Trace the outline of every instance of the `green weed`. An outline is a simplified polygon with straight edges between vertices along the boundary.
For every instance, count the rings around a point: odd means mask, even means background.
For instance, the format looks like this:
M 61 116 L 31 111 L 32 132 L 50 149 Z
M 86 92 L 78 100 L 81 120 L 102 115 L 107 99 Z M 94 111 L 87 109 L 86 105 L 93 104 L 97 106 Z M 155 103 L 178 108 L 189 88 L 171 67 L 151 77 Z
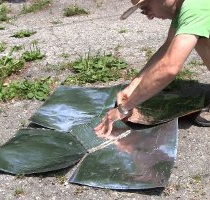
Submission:
M 35 42 L 33 43 L 32 44 L 29 51 L 27 51 L 23 52 L 22 56 L 22 60 L 23 59 L 27 62 L 35 61 L 36 60 L 40 60 L 45 57 L 45 55 L 41 53 L 40 48 L 39 49 L 36 43 L 37 42 Z
M 64 8 L 64 14 L 63 15 L 67 17 L 78 15 L 84 15 L 89 13 L 85 10 L 86 9 L 81 8 L 76 5 L 72 5 L 74 6 L 70 6 L 66 8 Z
M 98 8 L 102 7 L 103 3 L 104 0 L 94 0 L 96 4 L 97 8 Z
M 191 71 L 188 69 L 183 69 L 185 70 L 181 70 L 176 77 L 176 79 L 183 79 L 181 80 L 185 79 L 186 81 L 186 79 L 191 80 L 195 74 L 195 72 Z
M 194 67 L 202 65 L 202 62 L 199 60 L 191 60 L 188 64 L 191 66 L 196 66 Z
M 62 24 L 62 21 L 58 20 L 53 20 L 55 21 L 50 22 L 55 25 L 60 24 Z
M 4 56 L 1 58 L 0 59 L 0 84 L 2 83 L 4 79 L 11 75 L 11 74 L 16 72 L 23 68 L 24 66 L 24 60 L 20 59 L 16 59 L 12 58 L 10 54 L 6 56 Z
M 17 174 L 15 177 L 15 179 L 24 179 L 25 177 L 25 175 L 23 174 Z
M 60 54 L 60 57 L 65 58 L 65 59 L 70 58 L 70 54 L 68 53 L 64 53 Z
M 201 174 L 197 174 L 193 176 L 192 177 L 193 181 L 197 183 L 202 181 L 202 175 Z
M 4 42 L 0 42 L 0 52 L 4 52 L 6 49 L 6 43 Z
M 25 30 L 21 30 L 17 32 L 12 35 L 11 37 L 19 38 L 30 37 L 30 36 L 35 34 L 37 32 L 35 31 Z
M 152 56 L 154 54 L 154 50 L 150 47 L 143 47 L 141 50 L 145 52 L 146 60 L 146 61 L 150 61 L 149 60 Z
M 9 14 L 9 9 L 8 8 L 5 4 L 1 4 L 0 7 L 0 22 L 6 21 L 10 18 L 7 17 L 8 12 Z
M 138 70 L 134 69 L 128 69 L 126 73 L 125 78 L 127 80 L 134 79 L 132 78 L 136 77 L 139 72 Z
M 28 6 L 26 5 L 24 5 L 21 12 L 22 14 L 26 14 L 29 13 L 34 12 L 34 13 L 44 9 L 45 8 L 51 4 L 51 0 L 34 0 L 36 1 L 32 4 Z
M 33 81 L 30 81 L 26 79 L 22 81 L 14 81 L 8 84 L 0 85 L 0 100 L 3 101 L 8 101 L 12 99 L 36 99 L 41 101 L 46 100 L 50 93 L 50 88 L 53 82 L 53 80 L 49 78 L 44 78 L 46 79 L 41 79 L 39 80 L 37 79 Z
M 68 68 L 71 68 L 75 74 L 71 76 L 68 77 L 63 84 L 70 85 L 74 84 L 78 84 L 93 83 L 99 81 L 101 82 L 114 81 L 118 79 L 123 76 L 123 72 L 121 70 L 126 68 L 127 64 L 126 62 L 121 59 L 115 57 L 111 54 L 107 54 L 101 55 L 99 52 L 97 55 L 93 56 L 92 57 L 89 53 L 85 58 L 81 58 L 72 63 L 68 63 Z
M 123 46 L 124 45 L 118 44 L 115 48 L 114 46 L 114 51 L 118 52 Z
M 0 30 L 5 30 L 6 28 L 4 26 L 0 26 Z
M 187 80 L 189 84 L 194 84 L 198 82 L 197 80 L 193 79 L 195 74 L 195 72 L 193 72 L 187 69 L 184 69 L 180 71 L 173 82 L 169 84 L 166 88 L 166 90 L 176 90 L 181 88 L 183 84 L 183 80 Z
M 18 186 L 15 190 L 14 192 L 14 196 L 18 196 L 23 194 L 24 192 L 22 186 Z
M 126 33 L 127 31 L 127 29 L 122 29 L 124 28 L 121 29 L 117 32 L 122 33 Z
M 19 51 L 23 49 L 23 46 L 21 45 L 16 45 L 12 47 L 12 50 L 15 52 Z
M 55 174 L 55 177 L 58 183 L 60 184 L 64 184 L 67 179 L 65 176 L 66 175 L 60 174 Z

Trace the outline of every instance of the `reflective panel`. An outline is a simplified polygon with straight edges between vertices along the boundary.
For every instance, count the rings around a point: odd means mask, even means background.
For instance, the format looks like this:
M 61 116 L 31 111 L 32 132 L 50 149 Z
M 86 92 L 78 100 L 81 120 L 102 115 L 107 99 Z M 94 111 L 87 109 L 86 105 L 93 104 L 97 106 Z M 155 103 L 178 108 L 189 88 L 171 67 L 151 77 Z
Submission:
M 0 148 L 0 170 L 15 174 L 27 174 L 44 172 L 61 169 L 72 165 L 81 160 L 80 165 L 70 180 L 73 183 L 77 183 L 97 187 L 115 189 L 142 189 L 158 187 L 163 187 L 167 184 L 176 155 L 177 147 L 178 122 L 177 117 L 183 116 L 200 109 L 204 106 L 204 98 L 201 94 L 185 95 L 181 92 L 164 91 L 161 93 L 135 108 L 133 114 L 129 119 L 132 123 L 124 123 L 120 121 L 115 122 L 112 134 L 106 138 L 98 138 L 94 133 L 93 129 L 101 120 L 107 110 L 114 107 L 117 93 L 124 87 L 120 85 L 107 88 L 97 88 L 67 87 L 63 86 L 59 87 L 35 114 L 31 119 L 33 123 L 40 125 L 44 127 L 57 130 L 35 129 L 22 129 L 10 140 Z M 136 123 L 150 125 L 154 125 L 151 128 L 142 126 Z M 153 124 L 158 124 L 163 122 L 165 123 L 157 126 Z
M 73 125 L 88 123 L 93 117 L 102 115 L 109 109 L 115 105 L 115 101 L 116 95 L 121 88 L 121 85 L 117 86 L 106 88 L 95 88 L 73 87 L 67 87 L 63 86 L 59 87 L 43 105 L 36 113 L 32 116 L 31 121 L 35 123 L 45 127 L 63 131 L 69 131 Z
M 153 125 L 158 124 L 169 121 L 169 120 L 196 112 L 200 110 L 204 107 L 204 101 L 205 99 L 203 94 L 199 94 L 197 93 L 192 96 L 186 96 L 185 94 L 179 93 L 174 93 L 162 92 L 138 106 L 133 110 L 133 115 L 128 119 L 130 122 L 147 125 Z
M 139 130 L 132 130 L 131 133 L 124 138 L 118 140 L 109 146 L 89 154 L 82 162 L 70 179 L 70 183 L 77 183 L 95 187 L 115 189 L 143 189 L 166 186 L 176 157 L 177 151 L 178 129 L 178 119 L 173 119 L 175 120 L 151 128 Z M 115 137 L 118 130 L 114 130 L 112 136 Z
M 63 133 L 56 131 L 51 130 L 33 129 L 21 129 L 15 136 L 2 146 L 0 148 L 0 170 L 6 172 L 14 174 L 30 174 L 35 173 L 46 172 L 60 169 L 68 167 L 74 164 L 78 161 L 85 155 L 86 151 L 83 147 L 74 137 L 67 133 Z
M 89 123 L 93 117 L 102 117 L 107 111 L 109 109 L 115 106 L 116 95 L 124 86 L 119 85 L 107 88 L 94 88 L 72 87 L 67 87 L 63 86 L 59 87 L 35 114 L 31 117 L 31 121 L 44 127 L 64 131 L 70 131 L 72 126 Z M 183 116 L 199 110 L 204 107 L 204 95 L 198 93 L 186 95 L 184 91 L 175 92 L 171 91 L 164 91 L 149 100 L 138 106 L 133 111 L 133 115 L 127 120 L 134 123 L 149 125 L 154 125 L 169 121 L 175 118 Z
M 100 118 L 96 117 L 89 122 L 90 123 L 80 125 L 76 125 L 71 128 L 70 132 L 87 150 L 93 148 L 97 147 L 97 146 L 102 144 L 102 143 L 106 142 L 108 138 L 98 138 L 93 129 L 96 125 L 100 123 Z M 115 130 L 115 134 L 119 135 L 122 132 L 130 129 L 127 125 L 120 121 L 118 121 L 114 123 Z

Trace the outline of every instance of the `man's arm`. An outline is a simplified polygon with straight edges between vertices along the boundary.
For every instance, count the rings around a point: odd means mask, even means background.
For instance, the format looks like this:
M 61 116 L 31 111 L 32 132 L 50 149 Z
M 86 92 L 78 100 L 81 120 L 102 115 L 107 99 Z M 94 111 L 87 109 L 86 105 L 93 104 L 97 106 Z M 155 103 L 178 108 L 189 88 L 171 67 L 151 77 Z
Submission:
M 168 49 L 173 38 L 175 33 L 175 29 L 174 28 L 170 28 L 168 32 L 168 35 L 166 41 L 164 43 L 149 60 L 145 66 L 139 73 L 137 77 L 139 77 L 147 67 L 154 65 L 156 63 L 166 54 L 167 50 Z M 125 89 L 118 93 L 117 98 L 117 102 L 118 104 L 122 104 L 124 100 L 127 100 L 128 98 L 135 89 L 139 84 L 140 83 L 140 79 L 138 78 L 136 78 L 131 81 L 131 82 Z
M 208 38 L 199 38 L 195 48 L 197 52 L 202 59 L 204 63 L 210 71 L 210 39 Z
M 139 74 L 131 83 L 131 84 L 122 91 L 118 93 L 117 101 L 121 104 L 121 109 L 126 110 L 131 110 L 137 105 L 145 101 L 153 96 L 159 92 L 166 87 L 169 83 L 173 81 L 175 77 L 182 67 L 183 64 L 196 44 L 198 39 L 198 37 L 194 35 L 184 34 L 173 37 L 170 40 L 170 32 L 173 36 L 173 31 L 171 28 L 168 38 L 162 47 L 158 51 L 150 60 L 145 67 Z M 111 133 L 114 121 L 122 119 L 125 117 L 117 108 L 110 110 L 107 114 L 102 120 L 101 124 L 94 128 L 95 132 L 98 136 L 105 137 L 109 136 Z
M 181 69 L 183 64 L 191 52 L 194 48 L 198 40 L 198 36 L 186 34 L 182 34 L 174 37 L 167 48 L 166 44 L 166 51 L 160 51 L 157 56 L 155 55 L 142 71 L 140 72 L 139 76 L 135 78 L 132 82 L 133 86 L 134 87 L 130 86 L 130 90 L 132 90 L 131 94 L 129 95 L 127 100 L 122 103 L 123 108 L 129 110 L 133 108 L 137 105 L 145 101 L 161 91 L 163 89 L 170 83 L 172 82 L 177 74 Z

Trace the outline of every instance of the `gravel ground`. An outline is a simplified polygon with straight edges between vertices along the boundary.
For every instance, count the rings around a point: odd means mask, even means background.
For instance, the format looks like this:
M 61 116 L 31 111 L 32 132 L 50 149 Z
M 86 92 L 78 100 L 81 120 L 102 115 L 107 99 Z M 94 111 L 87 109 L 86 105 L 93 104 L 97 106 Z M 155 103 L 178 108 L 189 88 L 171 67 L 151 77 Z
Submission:
M 0 31 L 0 41 L 6 42 L 8 47 L 16 45 L 24 45 L 26 49 L 33 40 L 37 40 L 41 51 L 46 54 L 46 58 L 41 61 L 32 63 L 15 78 L 31 77 L 31 78 L 52 76 L 57 78 L 58 83 L 65 79 L 69 71 L 61 71 L 57 70 L 58 64 L 67 60 L 61 57 L 61 53 L 68 53 L 70 56 L 69 60 L 73 60 L 79 56 L 82 56 L 89 51 L 94 54 L 100 50 L 116 53 L 122 57 L 128 62 L 130 67 L 141 69 L 145 62 L 145 52 L 141 49 L 150 47 L 155 50 L 164 42 L 170 21 L 155 20 L 149 21 L 137 12 L 125 21 L 120 21 L 119 17 L 122 12 L 130 6 L 130 2 L 119 0 L 114 1 L 102 0 L 53 0 L 51 6 L 43 11 L 21 15 L 16 18 L 10 23 L 1 24 L 7 28 Z M 0 199 L 34 199 L 38 200 L 45 199 L 85 199 L 89 200 L 102 199 L 125 199 L 123 200 L 132 199 L 152 200 L 165 199 L 184 199 L 188 200 L 203 199 L 210 199 L 210 152 L 209 147 L 210 141 L 209 132 L 209 128 L 198 127 L 193 125 L 187 120 L 180 120 L 179 143 L 177 160 L 167 187 L 160 194 L 158 190 L 140 191 L 126 191 L 122 192 L 113 190 L 105 190 L 69 184 L 68 179 L 73 172 L 72 168 L 60 172 L 60 175 L 52 173 L 40 176 L 15 177 L 10 175 L 0 174 Z M 29 124 L 28 120 L 37 110 L 41 106 L 43 102 L 33 100 L 33 101 L 23 100 L 25 101 L 15 101 L 0 104 L 2 111 L 0 114 L 0 144 L 4 143 L 15 134 L 18 129 Z M 86 16 L 67 17 L 63 17 L 63 8 L 75 3 L 89 10 L 90 14 Z M 21 29 L 36 30 L 38 33 L 28 38 L 17 39 L 9 36 Z M 209 73 L 204 66 L 192 67 L 198 74 L 198 79 L 203 83 L 209 83 Z M 17 13 L 22 9 L 23 3 L 6 3 L 11 9 L 13 14 Z M 199 59 L 194 51 L 189 59 Z M 111 85 L 115 83 L 108 83 L 105 85 Z M 120 30 L 127 30 L 121 33 Z M 19 195 L 17 191 L 21 191 Z

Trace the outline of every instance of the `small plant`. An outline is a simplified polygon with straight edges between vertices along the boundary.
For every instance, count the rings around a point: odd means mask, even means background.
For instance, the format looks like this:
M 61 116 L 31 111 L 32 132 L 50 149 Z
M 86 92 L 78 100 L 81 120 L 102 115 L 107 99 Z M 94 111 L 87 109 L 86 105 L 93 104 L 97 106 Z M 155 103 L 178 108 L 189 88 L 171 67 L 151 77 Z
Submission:
M 126 33 L 128 31 L 125 29 L 121 29 L 120 28 L 119 33 Z
M 97 8 L 98 8 L 102 7 L 103 3 L 104 0 L 94 0 L 94 1 L 96 4 Z
M 9 9 L 8 8 L 5 4 L 1 4 L 0 7 L 0 22 L 7 21 L 8 19 L 7 14 L 9 13 Z
M 121 47 L 122 49 L 123 45 L 119 44 L 115 47 L 114 46 L 114 51 L 119 51 L 120 49 Z
M 15 179 L 24 179 L 25 177 L 25 175 L 23 174 L 17 174 L 15 177 Z
M 18 186 L 15 190 L 14 192 L 14 196 L 18 196 L 23 194 L 24 192 L 22 186 Z
M 51 0 L 35 0 L 34 3 L 29 6 L 24 5 L 21 12 L 22 14 L 26 14 L 29 13 L 34 12 L 34 13 L 39 11 L 45 8 L 51 4 Z
M 5 30 L 6 28 L 4 26 L 0 26 L 0 30 Z
M 154 54 L 154 50 L 150 47 L 143 47 L 141 50 L 145 52 L 146 60 L 146 61 L 150 61 L 149 60 L 152 56 Z
M 35 34 L 37 32 L 35 31 L 25 30 L 21 30 L 17 32 L 10 37 L 20 38 L 29 37 L 30 37 L 30 36 Z
M 191 66 L 198 66 L 202 65 L 202 62 L 199 60 L 191 60 L 188 64 Z
M 39 49 L 36 43 L 37 42 L 33 42 L 31 46 L 29 51 L 27 51 L 23 52 L 22 57 L 26 62 L 32 62 L 30 61 L 40 60 L 45 57 L 45 55 L 41 53 L 40 48 Z
M 138 70 L 134 69 L 128 69 L 126 74 L 125 75 L 125 79 L 128 80 L 132 79 L 132 78 L 136 77 L 139 72 Z
M 50 88 L 53 82 L 53 80 L 49 78 L 44 78 L 46 79 L 39 79 L 32 81 L 30 81 L 26 79 L 22 81 L 14 81 L 8 84 L 0 85 L 0 100 L 3 101 L 8 101 L 14 99 L 36 99 L 41 101 L 46 100 L 50 93 Z
M 6 56 L 4 56 L 1 58 L 0 59 L 0 83 L 6 78 L 11 75 L 11 74 L 16 72 L 18 71 L 24 67 L 24 60 L 20 59 L 17 59 L 17 60 L 11 57 L 11 54 L 10 54 Z
M 55 20 L 51 22 L 51 23 L 55 25 L 60 24 L 63 22 L 59 20 Z
M 0 42 L 0 52 L 4 52 L 6 49 L 6 43 L 4 42 Z
M 202 175 L 201 174 L 197 174 L 193 176 L 192 177 L 193 181 L 197 183 L 202 181 Z
M 59 184 L 64 184 L 66 180 L 66 179 L 65 175 L 60 174 L 56 174 L 55 177 Z
M 16 45 L 12 47 L 12 49 L 15 53 L 16 52 L 23 49 L 23 46 L 21 45 Z
M 27 125 L 27 120 L 23 119 L 20 121 L 20 127 L 26 127 Z
M 72 5 L 74 6 L 70 6 L 66 8 L 64 8 L 64 14 L 63 15 L 67 17 L 78 15 L 85 15 L 89 13 L 85 10 L 86 9 L 81 8 L 76 5 Z
M 193 79 L 195 74 L 195 72 L 193 72 L 187 69 L 184 69 L 180 71 L 173 82 L 169 84 L 166 88 L 166 90 L 175 90 L 179 89 L 178 90 L 182 87 L 183 83 L 183 81 L 186 81 L 187 80 L 189 84 L 194 84 L 198 82 L 197 80 Z
M 70 54 L 66 53 L 63 53 L 60 55 L 61 57 L 66 59 L 70 57 Z
M 78 84 L 93 83 L 98 81 L 105 82 L 110 81 L 114 81 L 118 79 L 123 76 L 123 72 L 121 70 L 126 68 L 127 64 L 126 62 L 120 59 L 115 57 L 111 54 L 101 55 L 99 52 L 97 55 L 93 56 L 92 57 L 89 53 L 86 58 L 81 58 L 72 63 L 68 63 L 67 67 L 72 69 L 75 74 L 71 76 L 69 76 L 63 84 L 71 85 L 74 84 Z

